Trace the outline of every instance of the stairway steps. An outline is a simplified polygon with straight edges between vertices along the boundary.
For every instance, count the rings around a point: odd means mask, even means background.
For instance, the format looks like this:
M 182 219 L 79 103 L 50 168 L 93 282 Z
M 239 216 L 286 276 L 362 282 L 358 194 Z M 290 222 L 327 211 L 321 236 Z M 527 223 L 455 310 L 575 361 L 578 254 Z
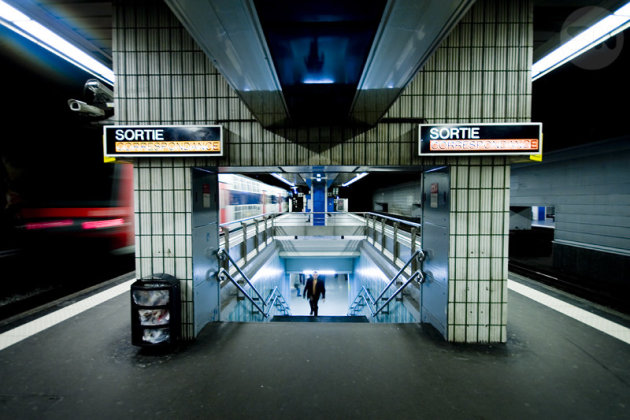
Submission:
M 274 316 L 271 320 L 271 322 L 327 322 L 331 323 L 335 322 L 354 323 L 369 323 L 369 320 L 364 316 L 297 316 Z

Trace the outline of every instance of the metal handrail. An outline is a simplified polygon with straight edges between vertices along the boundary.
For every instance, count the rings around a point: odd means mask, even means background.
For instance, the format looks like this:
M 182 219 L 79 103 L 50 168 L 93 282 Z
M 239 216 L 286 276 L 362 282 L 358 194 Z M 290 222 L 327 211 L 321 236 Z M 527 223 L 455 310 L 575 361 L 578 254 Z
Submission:
M 361 297 L 365 302 L 373 317 L 375 313 L 371 306 L 376 307 L 376 304 L 371 295 L 369 291 L 363 285 L 362 288 L 355 298 L 353 302 L 349 308 L 348 315 L 349 315 L 356 310 L 356 306 L 360 303 L 358 301 Z
M 421 228 L 422 224 L 411 222 L 406 220 L 371 212 L 340 212 L 332 211 L 316 212 L 308 211 L 306 212 L 271 212 L 245 218 L 220 224 L 219 227 L 223 228 L 235 224 L 239 224 L 251 220 L 258 219 L 262 219 L 266 217 L 275 217 L 281 215 L 314 215 L 312 214 L 341 215 L 347 214 L 356 215 L 367 215 L 392 221 L 407 225 L 414 227 Z
M 420 270 L 415 271 L 385 302 L 379 308 L 378 303 L 386 292 L 416 257 L 421 264 L 425 258 L 425 253 L 421 249 L 413 253 L 409 259 L 393 278 L 388 283 L 378 296 L 376 299 L 372 299 L 371 295 L 364 285 L 350 306 L 348 313 L 353 312 L 358 304 L 358 299 L 361 298 L 365 301 L 373 317 L 375 317 L 399 294 L 413 281 L 415 280 L 420 284 L 425 282 L 425 274 Z M 375 310 L 371 309 L 373 305 L 376 309 Z
M 274 288 L 268 298 L 265 300 L 242 270 L 240 268 L 229 254 L 222 248 L 218 250 L 218 256 L 221 260 L 227 258 L 237 270 L 242 277 L 256 294 L 262 303 L 262 308 L 255 300 L 232 276 L 225 268 L 220 268 L 218 276 L 220 281 L 230 280 L 239 290 L 258 310 L 266 319 L 268 317 L 274 304 L 276 303 L 276 300 L 280 299 L 283 313 L 290 314 L 289 306 L 277 287 Z M 269 308 L 265 311 L 265 307 Z
M 378 300 L 373 300 L 368 290 L 363 285 L 361 291 L 357 295 L 349 308 L 348 315 L 355 311 L 359 301 L 359 299 L 363 299 L 366 303 L 366 305 L 370 311 L 372 317 L 376 317 L 384 308 L 414 280 L 419 277 L 418 283 L 421 284 L 425 282 L 425 277 L 421 271 L 417 271 L 400 287 L 379 307 L 377 304 Z M 372 309 L 373 305 L 376 309 Z
M 219 277 L 223 280 L 227 279 L 231 281 L 256 308 L 263 316 L 264 318 L 268 318 L 271 312 L 271 311 L 277 300 L 280 300 L 281 310 L 284 314 L 290 315 L 290 309 L 284 298 L 276 286 L 266 301 L 263 301 L 263 307 L 261 307 L 229 273 L 228 271 L 223 268 L 219 271 Z M 265 311 L 264 307 L 269 308 Z
M 408 284 L 412 282 L 416 277 L 420 277 L 419 283 L 421 284 L 425 282 L 425 278 L 421 271 L 416 271 L 407 281 L 388 298 L 386 302 L 381 305 L 373 314 L 374 317 L 378 315 L 394 298 L 406 288 Z
M 268 308 L 269 308 L 264 316 L 267 317 L 271 311 L 271 309 L 275 304 L 277 300 L 280 300 L 281 309 L 284 314 L 290 314 L 290 308 L 283 296 L 278 289 L 278 287 L 275 287 L 269 296 L 269 297 L 265 303 Z
M 254 291 L 260 300 L 264 302 L 264 299 L 255 287 L 229 254 L 222 248 L 218 250 L 218 257 L 221 259 L 227 258 L 237 270 L 242 277 L 247 283 Z
M 229 273 L 228 271 L 223 268 L 221 268 L 219 272 L 219 278 L 222 280 L 229 279 L 244 295 L 261 313 L 265 317 L 269 316 L 265 313 L 264 309 L 259 306 L 255 301 L 243 288 Z
M 255 219 L 263 218 L 269 216 L 281 215 L 285 214 L 289 214 L 291 213 L 270 212 L 271 213 L 266 213 L 237 220 L 224 223 L 219 225 L 219 227 L 225 227 L 234 224 L 238 224 L 247 221 Z
M 381 214 L 370 212 L 365 212 L 363 213 L 358 213 L 361 214 L 370 215 L 400 223 L 408 225 L 414 227 L 421 228 L 422 224 L 411 222 L 405 220 L 392 217 L 383 215 Z
M 415 257 L 420 257 L 419 262 L 423 262 L 425 255 L 422 250 L 418 250 L 414 252 L 414 253 L 394 277 L 390 281 L 379 295 L 375 300 L 377 303 L 391 286 L 398 278 L 411 263 Z

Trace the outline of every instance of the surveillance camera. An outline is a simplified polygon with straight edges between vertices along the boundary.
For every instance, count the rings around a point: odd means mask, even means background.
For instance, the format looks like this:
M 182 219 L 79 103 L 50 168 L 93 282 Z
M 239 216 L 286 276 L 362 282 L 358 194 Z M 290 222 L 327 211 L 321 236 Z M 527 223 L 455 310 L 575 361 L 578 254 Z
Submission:
M 69 99 L 68 104 L 71 110 L 77 112 L 85 116 L 92 117 L 105 117 L 105 111 L 99 107 L 93 106 L 81 101 L 74 99 Z
M 108 87 L 96 79 L 88 79 L 84 86 L 84 89 L 89 90 L 93 93 L 94 97 L 94 103 L 101 104 L 109 104 L 113 102 L 113 91 Z

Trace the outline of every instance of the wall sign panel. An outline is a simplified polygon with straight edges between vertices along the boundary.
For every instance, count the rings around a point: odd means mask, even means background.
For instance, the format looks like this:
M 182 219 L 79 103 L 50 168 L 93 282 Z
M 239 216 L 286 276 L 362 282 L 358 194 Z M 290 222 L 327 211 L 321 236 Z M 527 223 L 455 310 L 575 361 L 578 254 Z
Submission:
M 503 124 L 499 123 L 482 123 L 478 124 L 449 124 L 437 125 L 419 124 L 419 156 L 458 155 L 536 155 L 542 153 L 542 123 Z
M 141 125 L 133 126 L 121 126 L 116 125 L 103 127 L 104 153 L 105 157 L 143 157 L 147 156 L 160 157 L 205 156 L 223 156 L 223 138 L 222 127 L 217 125 L 192 126 L 178 125 L 145 126 Z

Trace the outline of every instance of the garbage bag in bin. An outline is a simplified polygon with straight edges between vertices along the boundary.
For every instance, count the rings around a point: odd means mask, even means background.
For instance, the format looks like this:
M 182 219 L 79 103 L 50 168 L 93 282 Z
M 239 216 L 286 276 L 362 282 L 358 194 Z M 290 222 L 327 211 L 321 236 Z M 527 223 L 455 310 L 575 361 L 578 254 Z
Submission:
M 170 274 L 160 273 L 139 279 L 131 285 L 131 300 L 132 344 L 145 347 L 161 346 L 175 343 L 179 339 L 181 327 L 180 281 Z

